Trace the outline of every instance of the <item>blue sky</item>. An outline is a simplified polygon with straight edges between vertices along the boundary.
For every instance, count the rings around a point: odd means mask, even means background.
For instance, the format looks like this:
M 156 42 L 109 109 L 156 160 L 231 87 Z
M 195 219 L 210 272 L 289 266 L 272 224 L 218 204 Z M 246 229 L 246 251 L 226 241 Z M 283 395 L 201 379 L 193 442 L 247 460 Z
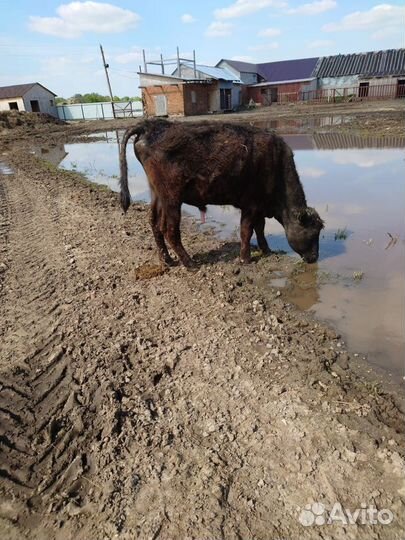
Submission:
M 26 0 L 0 0 L 1 12 L 8 14 L 0 18 L 0 86 L 38 81 L 63 97 L 93 91 L 108 94 L 99 51 L 99 42 L 103 45 L 110 67 L 111 80 L 114 93 L 120 95 L 138 95 L 138 66 L 142 61 L 142 47 L 146 50 L 148 60 L 157 59 L 161 53 L 166 57 L 174 57 L 177 44 L 183 56 L 189 57 L 195 48 L 198 62 L 214 66 L 222 57 L 258 62 L 405 47 L 405 1 L 391 0 L 387 3 L 365 0 L 354 2 L 350 0 L 207 0 L 203 2 L 146 0 L 140 1 L 119 0 L 108 2 L 85 1 L 63 2 L 55 0 L 30 1 Z

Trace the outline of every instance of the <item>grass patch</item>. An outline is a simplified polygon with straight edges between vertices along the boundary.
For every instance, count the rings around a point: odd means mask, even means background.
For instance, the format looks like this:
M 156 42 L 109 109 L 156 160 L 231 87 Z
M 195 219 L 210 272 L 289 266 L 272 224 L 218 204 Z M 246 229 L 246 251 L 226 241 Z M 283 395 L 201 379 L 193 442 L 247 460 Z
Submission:
M 354 272 L 353 273 L 353 279 L 356 281 L 360 281 L 362 280 L 364 276 L 364 272 L 362 271 L 356 271 Z
M 338 240 L 344 240 L 348 238 L 348 234 L 346 226 L 345 228 L 341 229 L 339 228 L 335 233 L 334 237 L 335 241 Z

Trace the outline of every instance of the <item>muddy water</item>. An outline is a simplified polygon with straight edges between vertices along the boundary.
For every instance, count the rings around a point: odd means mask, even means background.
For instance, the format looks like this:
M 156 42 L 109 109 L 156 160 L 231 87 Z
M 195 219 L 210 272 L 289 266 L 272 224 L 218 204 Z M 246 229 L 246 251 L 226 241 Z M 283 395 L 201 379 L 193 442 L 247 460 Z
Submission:
M 355 136 L 335 133 L 286 135 L 285 138 L 294 150 L 296 163 L 309 203 L 317 209 L 326 222 L 320 245 L 320 259 L 317 265 L 303 265 L 298 260 L 293 274 L 269 277 L 268 288 L 278 288 L 286 300 L 295 303 L 300 309 L 313 311 L 315 315 L 334 324 L 342 334 L 350 349 L 391 374 L 397 380 L 401 380 L 404 374 L 403 361 L 405 357 L 404 334 L 405 263 L 405 163 L 404 156 L 405 138 L 360 138 Z M 118 157 L 117 134 L 109 133 L 107 139 L 96 143 L 67 145 L 59 148 L 61 167 L 85 173 L 90 180 L 110 186 L 114 190 L 118 190 Z M 239 225 L 239 211 L 233 208 L 211 206 L 208 210 L 207 223 L 201 229 L 214 226 L 221 237 L 229 238 L 237 233 Z M 134 199 L 149 200 L 149 192 L 143 169 L 136 160 L 129 144 L 128 153 L 130 190 Z M 271 248 L 291 252 L 281 226 L 272 220 L 268 220 L 266 231 Z M 198 217 L 198 210 L 186 206 L 187 211 Z

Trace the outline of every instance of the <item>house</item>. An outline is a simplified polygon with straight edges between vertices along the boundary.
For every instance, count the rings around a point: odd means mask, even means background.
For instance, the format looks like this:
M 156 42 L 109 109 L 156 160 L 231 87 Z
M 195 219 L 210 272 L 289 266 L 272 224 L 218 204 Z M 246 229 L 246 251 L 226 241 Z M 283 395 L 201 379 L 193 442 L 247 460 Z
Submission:
M 248 85 L 243 97 L 246 104 L 251 98 L 255 102 L 262 105 L 269 105 L 274 102 L 295 101 L 299 100 L 301 92 L 306 92 L 317 89 L 317 81 L 313 72 L 319 61 L 318 57 L 312 58 L 252 64 L 244 62 L 223 59 L 216 65 L 231 70 L 236 74 Z
M 31 112 L 40 112 L 49 114 L 56 117 L 58 116 L 55 104 L 55 98 L 56 94 L 49 90 L 39 83 L 31 83 L 0 87 L 0 111 L 15 110 Z
M 180 63 L 171 75 L 143 72 L 139 72 L 140 84 L 145 113 L 150 116 L 180 115 L 184 116 L 220 112 L 237 108 L 242 102 L 242 95 L 241 91 L 242 81 L 231 72 L 225 69 L 208 66 L 196 65 L 188 63 Z

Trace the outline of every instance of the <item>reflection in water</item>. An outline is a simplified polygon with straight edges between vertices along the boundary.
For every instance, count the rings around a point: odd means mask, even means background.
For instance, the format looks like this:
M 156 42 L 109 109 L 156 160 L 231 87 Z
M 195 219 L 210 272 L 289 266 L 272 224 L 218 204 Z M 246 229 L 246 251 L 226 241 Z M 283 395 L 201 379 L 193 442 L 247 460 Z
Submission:
M 405 191 L 404 187 L 405 167 L 404 154 L 400 149 L 405 147 L 405 137 L 376 139 L 372 137 L 361 138 L 350 135 L 329 133 L 310 135 L 288 135 L 284 137 L 295 151 L 295 160 L 309 203 L 316 208 L 327 224 L 320 240 L 320 259 L 318 264 L 305 268 L 291 276 L 285 276 L 283 295 L 302 309 L 312 309 L 316 315 L 333 323 L 345 337 L 351 349 L 368 354 L 370 360 L 398 375 L 403 375 L 403 360 L 405 353 L 403 334 L 405 286 Z M 68 154 L 61 163 L 62 167 L 84 172 L 90 180 L 108 185 L 117 192 L 119 171 L 116 133 L 112 133 L 105 141 L 66 145 Z M 208 206 L 207 223 L 200 228 L 214 227 L 223 238 L 231 238 L 239 228 L 240 212 L 231 207 Z M 127 153 L 129 168 L 129 185 L 133 199 L 149 200 L 149 190 L 142 167 L 130 149 Z M 274 220 L 267 220 L 266 232 L 271 248 L 291 252 L 282 227 Z M 347 231 L 348 237 L 335 240 L 335 232 L 339 229 Z M 283 282 L 269 281 L 269 287 L 283 288 Z M 198 210 L 187 206 L 188 212 L 199 218 Z M 362 279 L 353 279 L 361 274 Z
M 296 305 L 302 310 L 309 310 L 320 301 L 320 296 L 318 276 L 318 264 L 309 266 L 308 264 L 303 271 L 292 276 L 290 278 L 287 282 L 285 289 L 285 298 Z
M 43 146 L 32 146 L 31 149 L 32 153 L 49 162 L 58 167 L 68 154 L 65 149 L 65 145 L 61 144 L 50 145 L 45 147 Z

